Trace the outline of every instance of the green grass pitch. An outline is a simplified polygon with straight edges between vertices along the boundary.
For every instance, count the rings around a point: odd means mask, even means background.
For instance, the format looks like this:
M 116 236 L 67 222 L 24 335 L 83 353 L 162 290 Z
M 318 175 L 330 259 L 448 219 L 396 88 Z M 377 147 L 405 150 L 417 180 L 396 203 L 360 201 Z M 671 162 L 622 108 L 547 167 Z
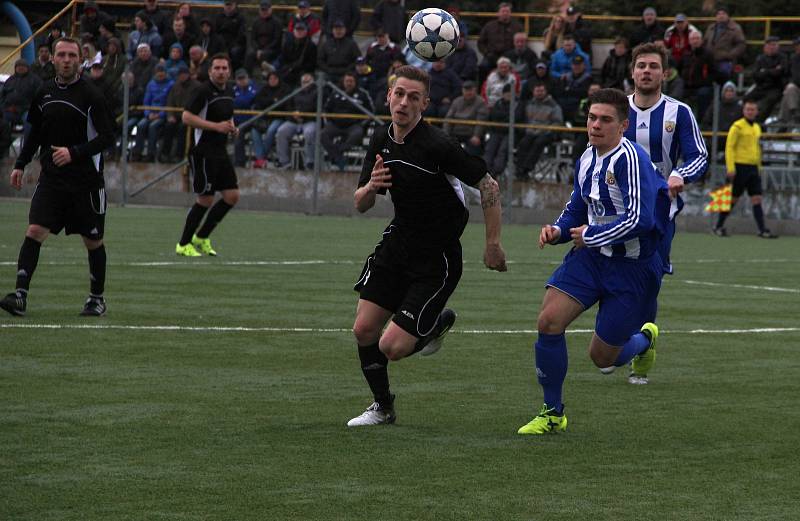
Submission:
M 43 248 L 24 319 L 0 316 L 0 520 L 616 520 L 796 520 L 800 493 L 798 444 L 800 381 L 800 240 L 679 234 L 674 247 L 675 276 L 666 277 L 661 295 L 659 358 L 649 386 L 628 386 L 622 371 L 607 377 L 598 373 L 585 353 L 595 309 L 578 319 L 568 337 L 570 365 L 564 392 L 569 431 L 557 436 L 520 437 L 515 430 L 533 417 L 542 400 L 533 372 L 532 344 L 542 285 L 566 251 L 566 246 L 537 250 L 538 226 L 506 226 L 503 233 L 510 271 L 501 275 L 481 267 L 483 225 L 470 224 L 464 236 L 465 273 L 451 303 L 460 316 L 442 351 L 432 358 L 414 357 L 389 366 L 399 419 L 396 426 L 348 430 L 344 424 L 371 403 L 350 330 L 357 297 L 351 287 L 386 221 L 232 211 L 213 236 L 219 258 L 181 259 L 172 253 L 186 212 L 182 209 L 111 208 L 107 222 L 109 315 L 98 320 L 77 317 L 88 291 L 86 255 L 78 237 L 51 237 Z M 0 287 L 12 290 L 17 255 L 27 220 L 28 203 L 5 200 L 0 205 Z

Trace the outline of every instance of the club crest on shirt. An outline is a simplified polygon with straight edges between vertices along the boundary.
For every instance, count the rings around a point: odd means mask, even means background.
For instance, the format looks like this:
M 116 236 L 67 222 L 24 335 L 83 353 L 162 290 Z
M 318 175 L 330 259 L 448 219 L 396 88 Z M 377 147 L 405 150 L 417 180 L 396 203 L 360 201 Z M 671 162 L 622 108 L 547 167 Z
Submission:
M 675 127 L 675 121 L 665 121 L 664 127 L 666 132 L 671 133 L 674 131 Z
M 606 173 L 605 179 L 605 183 L 610 186 L 612 186 L 616 184 L 616 182 L 613 171 L 609 170 Z

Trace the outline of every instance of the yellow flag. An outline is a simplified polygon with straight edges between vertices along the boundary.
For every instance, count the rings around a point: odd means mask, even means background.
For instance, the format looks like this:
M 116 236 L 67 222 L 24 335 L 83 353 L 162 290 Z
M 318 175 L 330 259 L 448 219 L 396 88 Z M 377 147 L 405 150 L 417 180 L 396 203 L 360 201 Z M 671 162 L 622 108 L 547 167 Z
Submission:
M 711 213 L 728 212 L 731 210 L 732 194 L 732 184 L 727 184 L 709 193 L 711 200 L 705 207 L 705 211 Z

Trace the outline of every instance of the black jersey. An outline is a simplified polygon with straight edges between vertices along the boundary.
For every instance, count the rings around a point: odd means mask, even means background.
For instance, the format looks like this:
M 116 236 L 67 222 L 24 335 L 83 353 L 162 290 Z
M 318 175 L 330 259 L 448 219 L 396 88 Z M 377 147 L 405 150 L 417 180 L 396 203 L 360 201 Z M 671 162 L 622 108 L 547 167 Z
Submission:
M 229 120 L 233 117 L 234 106 L 233 89 L 227 86 L 221 90 L 208 79 L 196 88 L 184 109 L 210 122 L 219 122 Z M 193 138 L 191 144 L 191 150 L 200 147 L 203 153 L 207 155 L 226 155 L 227 135 L 218 132 L 200 129 L 193 129 Z
M 31 161 L 37 150 L 41 147 L 40 159 L 42 170 L 39 181 L 62 189 L 71 190 L 95 189 L 103 186 L 103 163 L 102 152 L 114 143 L 115 125 L 105 98 L 95 86 L 80 77 L 70 84 L 62 85 L 54 79 L 44 83 L 35 96 L 28 114 L 28 121 L 31 125 L 31 131 L 15 163 L 15 168 L 22 169 Z M 72 159 L 70 163 L 59 167 L 53 163 L 52 146 L 68 147 Z
M 395 211 L 393 222 L 412 246 L 435 247 L 459 238 L 467 222 L 468 213 L 463 192 L 459 180 L 470 186 L 477 184 L 488 171 L 483 158 L 467 154 L 456 140 L 441 130 L 421 120 L 404 139 L 403 143 L 396 142 L 392 136 L 392 124 L 378 128 L 372 137 L 359 180 L 359 187 L 368 184 L 376 159 L 376 154 L 380 154 L 392 177 L 390 192 Z

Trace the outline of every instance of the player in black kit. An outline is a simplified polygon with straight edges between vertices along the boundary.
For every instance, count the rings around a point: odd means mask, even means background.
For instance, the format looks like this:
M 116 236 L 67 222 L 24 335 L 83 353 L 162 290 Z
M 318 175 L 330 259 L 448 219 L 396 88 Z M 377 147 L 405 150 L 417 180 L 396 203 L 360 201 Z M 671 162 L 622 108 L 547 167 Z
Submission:
M 189 154 L 194 190 L 197 195 L 196 201 L 188 213 L 181 238 L 176 247 L 176 253 L 183 256 L 196 257 L 205 254 L 215 256 L 216 252 L 211 245 L 209 235 L 239 199 L 238 181 L 235 170 L 226 149 L 228 136 L 238 136 L 238 131 L 233 121 L 233 92 L 228 83 L 231 74 L 229 57 L 223 53 L 212 56 L 208 80 L 197 88 L 182 114 L 182 123 L 194 129 Z M 221 192 L 222 198 L 212 207 L 216 191 Z M 208 215 L 199 231 L 195 232 L 208 211 Z
M 394 423 L 394 395 L 390 393 L 387 366 L 389 360 L 396 361 L 419 352 L 423 355 L 434 354 L 441 346 L 443 338 L 455 321 L 456 314 L 444 306 L 455 289 L 462 273 L 462 253 L 459 239 L 468 221 L 468 212 L 459 180 L 480 190 L 486 230 L 485 265 L 491 270 L 506 271 L 505 254 L 500 243 L 501 211 L 498 185 L 488 173 L 484 159 L 467 154 L 453 138 L 421 119 L 422 112 L 427 108 L 430 79 L 427 73 L 415 67 L 405 66 L 396 69 L 396 80 L 387 94 L 392 120 L 388 126 L 378 129 L 372 137 L 354 198 L 357 210 L 362 213 L 374 206 L 377 195 L 390 191 L 395 215 L 372 254 L 368 257 L 355 289 L 360 292 L 353 331 L 357 342 L 362 371 L 374 396 L 374 403 L 362 414 L 350 420 L 347 425 L 351 427 Z
M 28 228 L 19 254 L 16 290 L 0 300 L 0 307 L 13 315 L 25 316 L 30 281 L 37 266 L 42 242 L 52 233 L 58 234 L 64 228 L 67 234 L 80 233 L 87 249 L 90 274 L 90 294 L 80 314 L 86 316 L 102 316 L 106 311 L 106 304 L 103 296 L 106 270 L 106 254 L 103 241 L 106 200 L 104 188 L 102 151 L 114 143 L 114 123 L 104 98 L 99 90 L 80 77 L 81 47 L 75 39 L 61 38 L 54 43 L 52 54 L 57 76 L 43 85 L 35 96 L 27 117 L 32 129 L 15 163 L 10 182 L 17 189 L 21 188 L 24 169 L 40 148 L 41 173 L 31 203 Z

